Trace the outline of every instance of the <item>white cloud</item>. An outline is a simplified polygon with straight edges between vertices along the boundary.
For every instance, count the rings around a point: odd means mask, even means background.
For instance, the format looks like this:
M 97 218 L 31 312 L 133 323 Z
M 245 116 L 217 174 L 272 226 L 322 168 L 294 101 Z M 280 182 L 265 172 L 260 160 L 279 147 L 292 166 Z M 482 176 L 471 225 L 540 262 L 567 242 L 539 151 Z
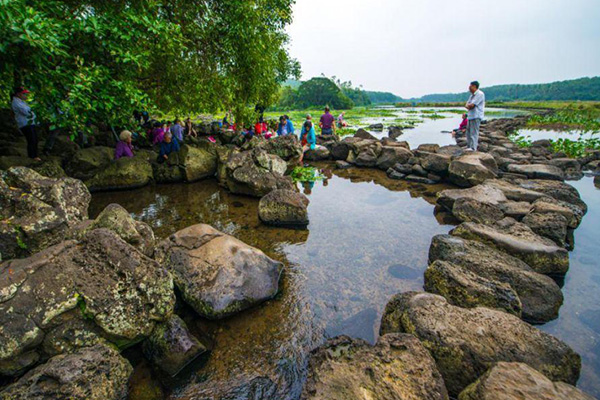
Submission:
M 417 96 L 429 93 L 464 91 L 468 82 L 477 78 L 485 86 L 506 83 L 536 83 L 600 75 L 600 2 L 596 0 L 331 0 L 297 0 L 294 10 L 294 23 L 288 28 L 291 38 L 290 51 L 302 64 L 304 79 L 319 75 L 336 76 L 372 90 L 391 91 L 403 97 Z

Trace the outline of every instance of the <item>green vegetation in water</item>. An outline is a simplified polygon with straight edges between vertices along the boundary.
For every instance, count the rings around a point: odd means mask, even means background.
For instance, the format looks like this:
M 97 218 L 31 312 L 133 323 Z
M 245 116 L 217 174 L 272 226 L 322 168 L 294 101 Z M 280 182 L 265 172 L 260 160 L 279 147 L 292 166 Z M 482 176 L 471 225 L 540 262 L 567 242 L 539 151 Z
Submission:
M 446 117 L 440 114 L 436 113 L 426 113 L 421 116 L 424 118 L 436 120 L 439 119 L 445 119 Z
M 323 180 L 324 176 L 319 172 L 319 170 L 313 167 L 297 167 L 292 171 L 291 176 L 294 182 L 314 182 Z
M 585 139 L 581 138 L 578 140 L 573 140 L 566 138 L 561 138 L 555 141 L 552 141 L 552 146 L 555 152 L 564 152 L 568 157 L 575 158 L 583 157 L 587 150 L 600 150 L 600 138 L 587 138 Z
M 539 114 L 531 116 L 528 121 L 528 126 L 538 128 L 551 127 L 559 129 L 576 129 L 588 132 L 600 132 L 600 108 L 584 107 L 586 108 L 569 108 L 557 111 L 550 114 L 542 115 Z
M 510 140 L 514 142 L 516 144 L 521 148 L 523 148 L 530 147 L 532 143 L 531 137 L 528 135 L 520 135 L 515 133 L 508 136 Z

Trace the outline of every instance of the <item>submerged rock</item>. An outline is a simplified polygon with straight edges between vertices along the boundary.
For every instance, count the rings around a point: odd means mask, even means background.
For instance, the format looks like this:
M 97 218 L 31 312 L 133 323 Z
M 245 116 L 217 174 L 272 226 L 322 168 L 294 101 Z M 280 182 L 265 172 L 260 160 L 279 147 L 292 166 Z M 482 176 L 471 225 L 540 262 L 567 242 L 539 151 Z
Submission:
M 524 261 L 536 271 L 543 274 L 558 275 L 563 275 L 568 271 L 569 265 L 568 251 L 558 246 L 551 240 L 540 236 L 533 232 L 529 227 L 510 218 L 507 218 L 496 223 L 492 226 L 467 222 L 460 225 L 451 232 L 453 235 L 472 240 L 476 240 L 506 252 Z
M 144 354 L 152 363 L 170 376 L 175 376 L 186 366 L 195 359 L 207 351 L 207 348 L 195 337 L 189 332 L 186 324 L 180 317 L 174 315 L 163 323 L 159 324 L 154 330 L 149 338 L 144 341 L 143 346 L 143 350 Z
M 382 320 L 381 334 L 405 332 L 416 336 L 431 353 L 443 377 L 450 395 L 457 396 L 462 390 L 481 376 L 497 361 L 524 362 L 542 373 L 552 380 L 558 380 L 573 384 L 577 382 L 581 367 L 581 358 L 571 348 L 561 341 L 535 328 L 516 317 L 507 313 L 482 307 L 467 309 L 450 305 L 442 296 L 426 293 L 409 292 L 397 295 L 387 304 Z
M 201 316 L 212 319 L 224 318 L 271 298 L 277 293 L 279 280 L 283 265 L 267 256 L 261 251 L 246 244 L 207 225 L 200 224 L 189 227 L 174 234 L 159 244 L 154 256 L 161 264 L 172 272 L 174 281 L 181 292 L 184 300 Z
M 448 235 L 438 235 L 433 238 L 429 251 L 429 261 L 443 260 L 466 269 L 476 275 L 494 282 L 505 283 L 509 284 L 516 292 L 522 305 L 522 316 L 525 320 L 537 323 L 546 322 L 558 317 L 558 312 L 563 302 L 563 296 L 561 290 L 554 280 L 547 276 L 537 273 L 523 261 L 479 242 L 464 239 Z M 472 297 L 470 303 L 476 305 L 478 297 Z
M 388 400 L 420 399 L 427 400 L 447 400 L 448 396 L 444 383 L 434 361 L 418 339 L 408 334 L 390 334 L 381 337 L 375 346 L 371 346 L 365 341 L 342 336 L 331 339 L 324 345 L 312 351 L 309 363 L 309 375 L 300 399 L 344 400 L 349 399 Z
M 102 345 L 80 349 L 71 354 L 59 355 L 52 358 L 46 363 L 32 370 L 16 382 L 0 392 L 0 400 L 41 400 L 58 399 L 81 400 L 123 400 L 127 395 L 128 381 L 133 369 L 127 360 L 118 354 L 118 350 Z
M 571 385 L 561 382 L 553 382 L 538 371 L 523 363 L 499 362 L 492 367 L 480 378 L 474 383 L 465 389 L 459 396 L 459 400 L 579 400 L 595 400 L 592 396 L 588 395 Z
M 308 216 L 308 212 L 307 208 L 310 200 L 304 195 L 296 191 L 290 190 L 275 190 L 260 199 L 258 210 L 260 220 L 266 224 L 278 226 L 305 226 L 309 224 Z
M 42 250 L 63 240 L 66 236 L 69 229 L 87 218 L 87 211 L 91 196 L 88 190 L 81 181 L 70 178 L 53 179 L 45 177 L 28 168 L 22 167 L 13 167 L 0 175 L 0 239 L 0 259 L 23 257 Z

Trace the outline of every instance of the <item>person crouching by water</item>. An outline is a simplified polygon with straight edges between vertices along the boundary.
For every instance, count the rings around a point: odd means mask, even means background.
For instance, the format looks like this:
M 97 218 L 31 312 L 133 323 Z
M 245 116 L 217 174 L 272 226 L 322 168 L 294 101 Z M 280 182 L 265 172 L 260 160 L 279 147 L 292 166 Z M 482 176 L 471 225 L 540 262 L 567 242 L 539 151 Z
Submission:
M 28 157 L 40 162 L 41 160 L 38 156 L 38 138 L 35 125 L 36 117 L 30 106 L 26 102 L 30 92 L 26 89 L 22 87 L 17 87 L 14 91 L 12 101 L 12 107 L 17 125 L 22 134 L 25 136 L 27 143 L 27 151 Z
M 316 133 L 313 124 L 309 119 L 303 125 L 301 132 L 301 143 L 303 148 L 303 152 L 300 158 L 299 162 L 302 163 L 304 158 L 305 153 L 310 150 L 314 150 L 316 146 Z
M 117 144 L 115 148 L 115 160 L 125 157 L 134 157 L 133 151 L 132 140 L 132 134 L 130 131 L 124 130 L 119 135 L 120 140 Z
M 481 121 L 484 117 L 485 99 L 485 95 L 479 88 L 480 85 L 478 81 L 472 81 L 469 88 L 471 95 L 465 106 L 468 111 L 467 113 L 468 121 L 466 137 L 467 135 L 467 147 L 466 151 L 477 151 L 478 147 L 479 133 Z
M 462 117 L 463 118 L 458 128 L 452 131 L 453 136 L 457 136 L 456 135 L 465 133 L 467 129 L 468 123 L 468 118 L 467 114 L 463 114 Z
M 160 144 L 160 152 L 157 161 L 159 163 L 164 163 L 166 162 L 170 165 L 175 165 L 179 164 L 178 153 L 180 149 L 180 145 L 178 141 L 173 136 L 171 132 L 167 132 L 164 136 L 163 140 Z M 177 155 L 177 157 L 173 156 Z

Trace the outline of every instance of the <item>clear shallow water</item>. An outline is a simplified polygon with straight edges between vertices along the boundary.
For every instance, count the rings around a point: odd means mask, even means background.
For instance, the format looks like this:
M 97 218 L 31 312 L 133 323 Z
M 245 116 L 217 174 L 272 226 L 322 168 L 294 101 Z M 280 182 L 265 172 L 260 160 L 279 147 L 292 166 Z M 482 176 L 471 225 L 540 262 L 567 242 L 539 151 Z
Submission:
M 589 209 L 580 226 L 575 232 L 575 248 L 570 254 L 570 268 L 562 288 L 565 300 L 558 319 L 539 327 L 540 329 L 558 337 L 566 342 L 582 356 L 583 367 L 578 387 L 590 394 L 600 398 L 600 239 L 598 227 L 600 222 L 600 189 L 595 187 L 591 177 L 586 177 L 579 181 L 568 182 L 578 189 L 582 198 L 587 204 Z
M 388 137 L 388 127 L 396 125 L 400 126 L 403 125 L 403 120 L 412 120 L 419 121 L 414 128 L 404 129 L 404 134 L 397 139 L 399 141 L 407 141 L 411 148 L 415 148 L 422 144 L 436 143 L 442 146 L 447 145 L 456 144 L 454 139 L 450 133 L 454 129 L 458 128 L 462 120 L 462 109 L 455 107 L 407 108 L 385 107 L 381 108 L 386 112 L 395 114 L 392 116 L 360 119 L 353 127 L 361 127 L 365 128 L 372 124 L 379 123 L 383 123 L 384 127 L 383 131 L 377 131 L 369 130 L 372 134 L 378 138 Z M 522 110 L 487 108 L 486 120 L 491 120 L 499 118 L 510 118 L 529 113 Z M 445 118 L 437 119 L 429 118 L 432 114 L 436 114 Z
M 389 298 L 398 292 L 421 289 L 431 236 L 450 231 L 453 221 L 445 214 L 434 215 L 435 193 L 444 186 L 425 186 L 390 180 L 381 171 L 361 169 L 331 171 L 321 165 L 329 179 L 300 188 L 310 197 L 309 214 L 311 222 L 307 230 L 290 230 L 266 227 L 259 222 L 257 214 L 258 199 L 230 195 L 211 180 L 190 184 L 153 186 L 133 191 L 94 194 L 90 211 L 92 218 L 111 202 L 120 203 L 138 219 L 149 223 L 160 238 L 196 223 L 207 223 L 238 238 L 286 264 L 280 295 L 265 304 L 220 322 L 205 321 L 184 310 L 184 316 L 194 333 L 212 338 L 214 348 L 210 356 L 189 367 L 175 380 L 161 379 L 170 399 L 195 399 L 210 385 L 214 393 L 242 384 L 244 380 L 260 377 L 271 379 L 280 387 L 279 398 L 297 398 L 304 378 L 304 361 L 308 352 L 328 337 L 343 334 L 376 341 L 380 316 Z M 575 249 L 570 255 L 571 266 L 563 288 L 565 300 L 558 319 L 539 328 L 562 339 L 582 355 L 583 365 L 579 387 L 600 398 L 600 240 L 597 229 L 600 218 L 600 189 L 595 188 L 592 179 L 586 178 L 573 183 L 590 209 L 575 233 Z M 459 114 L 451 114 L 452 118 L 424 122 L 422 143 L 443 143 L 444 130 L 451 130 L 460 120 Z M 143 387 L 159 381 L 142 360 L 136 369 Z M 406 130 L 401 140 L 409 140 L 412 148 L 420 142 Z
M 149 223 L 159 237 L 165 237 L 178 230 L 196 223 L 208 223 L 260 249 L 286 264 L 281 294 L 274 300 L 221 322 L 209 322 L 196 318 L 187 318 L 192 330 L 214 336 L 214 350 L 203 367 L 184 376 L 171 389 L 171 399 L 192 399 L 206 386 L 200 383 L 209 378 L 215 388 L 239 385 L 244 377 L 268 377 L 279 384 L 288 398 L 294 398 L 299 394 L 304 376 L 304 360 L 309 350 L 323 342 L 327 337 L 344 334 L 375 342 L 380 318 L 388 299 L 400 291 L 421 290 L 431 236 L 449 231 L 453 226 L 443 225 L 442 215 L 434 216 L 435 193 L 443 186 L 424 186 L 389 180 L 382 171 L 352 169 L 344 171 L 324 170 L 327 180 L 302 188 L 310 197 L 308 230 L 301 231 L 267 227 L 258 222 L 257 211 L 258 200 L 230 195 L 211 180 L 189 185 L 168 185 L 145 188 L 129 192 L 94 194 L 90 215 L 94 216 L 111 202 L 117 202 L 129 210 L 135 218 Z

